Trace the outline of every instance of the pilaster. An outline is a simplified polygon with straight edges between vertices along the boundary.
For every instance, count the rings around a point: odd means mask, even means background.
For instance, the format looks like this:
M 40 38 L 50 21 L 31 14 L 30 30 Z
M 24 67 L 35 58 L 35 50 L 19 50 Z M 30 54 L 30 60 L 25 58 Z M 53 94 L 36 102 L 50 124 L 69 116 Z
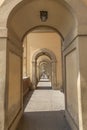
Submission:
M 81 91 L 81 98 L 78 100 L 81 100 L 81 104 L 82 116 L 82 124 L 80 124 L 80 126 L 82 129 L 80 130 L 86 130 L 87 128 L 87 35 L 81 35 L 83 36 L 79 36 L 78 48 L 79 52 L 79 83 Z
M 4 37 L 0 37 L 0 130 L 4 130 L 5 118 L 5 103 L 7 102 L 5 102 L 6 88 L 6 58 L 7 44 L 7 39 Z
M 36 79 L 36 61 L 32 61 L 32 78 L 33 88 L 31 89 L 35 89 L 36 87 L 37 82 Z

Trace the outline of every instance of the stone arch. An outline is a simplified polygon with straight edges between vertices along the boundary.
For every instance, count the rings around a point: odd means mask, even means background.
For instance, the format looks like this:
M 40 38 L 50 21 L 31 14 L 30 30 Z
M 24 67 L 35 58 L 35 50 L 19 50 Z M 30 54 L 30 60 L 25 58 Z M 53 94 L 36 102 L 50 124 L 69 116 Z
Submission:
M 40 61 L 39 66 L 44 65 L 42 64 L 46 64 L 48 69 L 49 66 L 49 75 L 48 75 L 51 82 L 52 80 L 52 72 L 51 74 L 52 70 L 51 71 L 52 67 L 52 62 L 50 60 L 46 59 L 42 60 L 44 61 Z M 40 75 L 40 74 L 39 73 L 39 75 Z
M 41 2 L 40 0 L 36 1 L 35 0 L 25 1 L 20 0 L 16 3 L 17 2 L 14 2 L 16 6 L 12 9 L 10 15 L 8 16 L 7 25 L 8 29 L 9 37 L 11 40 L 16 38 L 17 40 L 21 42 L 24 36 L 27 32 L 32 30 L 32 28 L 43 27 L 41 26 L 45 27 L 46 26 L 51 27 L 57 31 L 61 36 L 64 40 L 72 31 L 72 34 L 74 34 L 73 32 L 77 23 L 76 19 L 72 10 L 70 6 L 67 2 L 59 0 L 48 1 L 46 0 L 46 10 L 50 13 L 48 14 L 52 14 L 52 10 L 54 10 L 54 13 L 59 13 L 57 14 L 58 18 L 53 15 L 49 15 L 48 18 L 47 22 L 43 23 L 41 23 L 39 15 L 39 11 L 42 10 L 43 6 L 44 5 L 39 6 Z M 63 23 L 60 27 L 61 19 Z M 67 18 L 66 20 L 64 17 L 64 13 Z M 32 8 L 36 8 L 36 10 L 32 10 Z M 27 9 L 29 13 L 26 13 Z M 33 12 L 34 16 L 31 15 Z M 52 7 L 50 6 L 49 8 L 49 5 L 52 5 Z M 25 22 L 22 20 L 25 19 Z M 68 22 L 68 26 L 66 25 Z M 37 4 L 37 8 L 36 6 Z M 21 22 L 22 21 L 24 22 Z
M 57 61 L 56 58 L 55 54 L 50 50 L 49 50 L 45 48 L 41 49 L 40 49 L 35 52 L 32 58 L 32 62 L 35 62 L 39 56 L 44 55 L 48 56 L 53 62 L 56 62 Z
M 45 48 L 38 50 L 34 53 L 34 54 L 32 58 L 32 78 L 33 88 L 36 88 L 37 83 L 36 76 L 36 66 L 37 62 L 36 62 L 38 58 L 39 57 L 43 55 L 44 55 L 48 56 L 51 60 L 52 66 L 52 88 L 55 89 L 56 89 L 57 83 L 57 79 L 56 66 L 56 62 L 57 62 L 55 54 L 51 51 Z
M 51 69 L 52 69 L 51 65 L 52 67 L 51 62 L 52 64 L 51 60 L 45 59 L 44 59 L 40 61 L 37 66 L 38 67 L 40 68 L 41 65 L 44 64 L 48 65 L 50 70 L 49 75 L 49 76 L 50 82 L 52 78 L 50 77 L 52 77 L 51 72 L 52 72 Z M 41 76 L 40 71 L 38 73 L 38 81 L 39 81 Z

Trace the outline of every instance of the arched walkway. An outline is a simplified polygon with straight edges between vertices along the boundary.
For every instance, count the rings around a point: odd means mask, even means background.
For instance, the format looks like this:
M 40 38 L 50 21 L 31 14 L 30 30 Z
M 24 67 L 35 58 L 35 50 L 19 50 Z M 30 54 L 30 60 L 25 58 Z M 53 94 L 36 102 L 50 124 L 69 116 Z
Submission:
M 39 71 L 39 80 L 41 76 L 41 71 L 43 67 L 46 69 L 46 73 L 48 77 L 50 80 L 51 82 L 52 78 L 52 66 L 51 61 L 47 59 L 42 59 L 44 60 L 40 61 L 38 66 L 40 70 Z
M 1 89 L 0 97 L 1 101 L 0 102 L 0 129 L 2 130 L 7 129 L 11 130 L 15 130 L 16 127 L 19 120 L 20 119 L 23 112 L 23 100 L 22 77 L 22 52 L 23 52 L 22 48 L 23 40 L 26 34 L 34 29 L 37 29 L 37 26 L 39 29 L 46 28 L 50 28 L 56 31 L 61 37 L 63 45 L 63 83 L 65 90 L 65 98 L 66 110 L 65 114 L 68 121 L 70 125 L 73 130 L 86 130 L 87 128 L 87 101 L 86 103 L 87 95 L 87 70 L 86 72 L 87 66 L 86 60 L 87 54 L 87 19 L 86 15 L 87 9 L 85 2 L 81 0 L 70 1 L 66 0 L 67 1 L 55 0 L 15 0 L 11 1 L 9 0 L 5 0 L 3 4 L 0 7 L 0 69 L 0 91 Z M 48 12 L 48 18 L 46 22 L 42 22 L 40 18 L 40 11 L 43 10 L 43 9 Z M 55 84 L 52 86 L 55 86 L 56 82 L 52 81 Z M 34 83 L 36 84 L 36 82 L 34 79 Z M 54 65 L 52 66 L 55 66 L 55 62 Z
M 35 130 L 39 130 L 37 129 L 43 130 L 41 129 L 46 130 L 59 130 L 57 129 L 62 130 L 71 130 L 71 129 L 68 124 L 65 118 L 64 112 L 65 108 L 64 101 L 64 94 L 59 91 L 53 90 L 47 87 L 43 88 L 43 85 L 41 89 L 41 87 L 35 90 L 34 90 L 33 94 L 31 91 L 29 95 L 30 96 L 29 101 L 26 108 L 25 109 L 24 113 L 18 125 L 18 126 L 17 130 L 28 130 L 26 129 Z M 55 98 L 56 96 L 56 100 Z
M 17 123 L 21 116 L 23 112 L 23 107 L 22 80 L 22 51 L 23 53 L 22 46 L 24 37 L 27 33 L 33 29 L 37 29 L 37 27 L 42 28 L 49 28 L 49 27 L 53 29 L 59 34 L 60 34 L 62 40 L 65 40 L 65 44 L 63 45 L 67 45 L 65 38 L 69 35 L 68 41 L 72 41 L 73 38 L 75 34 L 76 20 L 70 7 L 67 3 L 67 2 L 59 0 L 58 1 L 56 0 L 48 1 L 50 0 L 39 0 L 37 1 L 33 0 L 25 1 L 19 0 L 15 0 L 10 3 L 9 0 L 6 0 L 7 4 L 6 2 L 5 7 L 6 12 L 4 15 L 4 6 L 2 9 L 4 20 L 4 22 L 2 22 L 2 26 L 7 26 L 8 30 L 6 34 L 6 30 L 5 32 L 5 37 L 6 35 L 7 33 L 7 40 L 6 39 L 5 43 L 7 42 L 7 49 L 5 45 L 4 48 L 6 51 L 7 56 L 5 57 L 6 59 L 6 61 L 1 61 L 7 63 L 8 61 L 8 64 L 6 64 L 6 72 L 5 72 L 8 76 L 6 79 L 6 88 L 2 86 L 4 92 L 6 92 L 6 97 L 3 95 L 4 99 L 2 100 L 5 101 L 0 105 L 2 106 L 5 104 L 4 102 L 7 102 L 6 105 L 5 109 L 2 108 L 1 114 L 2 112 L 3 114 L 3 119 L 4 120 L 0 119 L 1 129 L 3 130 L 4 124 L 5 124 L 6 129 L 14 130 L 17 125 Z M 47 52 L 44 53 L 47 55 L 49 55 L 50 58 L 52 58 L 52 79 L 52 86 L 55 87 L 56 85 L 56 80 L 55 63 L 56 61 L 54 56 L 50 57 L 49 53 Z M 44 8 L 48 13 L 48 17 L 47 21 L 43 23 L 40 18 L 40 11 Z M 33 72 L 35 75 L 35 62 L 34 60 L 33 67 Z M 34 88 L 36 84 L 36 80 L 34 79 L 33 79 L 34 86 Z M 71 33 L 72 35 L 70 36 L 69 34 Z M 1 20 L 1 16 L 0 14 L 0 18 Z M 15 79 L 15 75 L 17 76 Z M 5 80 L 5 76 L 3 79 Z M 39 56 L 38 54 L 37 58 Z M 7 6 L 9 5 L 10 7 Z M 68 22 L 68 27 L 67 25 Z M 13 83 L 14 80 L 14 85 Z M 66 16 L 66 20 L 65 18 Z M 16 69 L 15 67 L 16 65 Z M 16 85 L 16 89 L 15 87 Z
M 45 48 L 43 49 L 41 49 L 35 52 L 32 58 L 32 80 L 33 86 L 35 89 L 37 85 L 36 76 L 37 78 L 36 66 L 38 57 L 42 56 L 40 55 L 45 55 L 49 57 L 51 59 L 52 67 L 52 85 L 53 89 L 55 89 L 57 85 L 56 83 L 57 79 L 55 78 L 57 78 L 56 69 L 56 58 L 53 52 Z

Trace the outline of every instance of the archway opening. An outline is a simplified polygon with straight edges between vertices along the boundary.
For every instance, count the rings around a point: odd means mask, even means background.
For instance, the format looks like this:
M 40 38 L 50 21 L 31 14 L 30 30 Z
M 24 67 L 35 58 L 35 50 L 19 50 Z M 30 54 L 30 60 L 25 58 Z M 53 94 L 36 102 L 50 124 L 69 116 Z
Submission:
M 55 113 L 55 115 L 57 114 L 56 112 L 57 111 L 62 111 L 61 112 L 61 114 L 58 113 L 61 117 L 62 114 L 64 114 L 65 107 L 64 100 L 64 94 L 59 91 L 62 87 L 62 51 L 61 53 L 62 49 L 61 39 L 60 35 L 53 30 L 47 32 L 46 27 L 43 31 L 39 29 L 39 32 L 36 31 L 38 30 L 34 30 L 34 32 L 29 33 L 25 38 L 24 43 L 26 48 L 25 50 L 25 55 L 27 51 L 26 59 L 25 56 L 24 58 L 28 64 L 27 64 L 24 66 L 28 68 L 26 69 L 25 67 L 26 72 L 25 73 L 29 75 L 32 81 L 33 86 L 32 87 L 37 90 L 34 91 L 33 90 L 33 94 L 29 100 L 29 103 L 25 109 L 25 113 L 23 114 L 33 115 L 36 113 L 37 113 L 37 117 L 40 115 L 46 114 L 52 116 L 52 113 Z M 39 77 L 40 75 L 41 77 L 42 71 L 41 71 L 39 76 L 37 65 L 40 65 L 41 68 L 45 67 L 43 66 L 47 67 L 48 64 L 49 64 L 48 68 L 51 68 L 50 70 L 48 69 L 51 72 L 48 72 L 52 75 L 50 75 L 50 79 L 52 83 L 52 88 L 55 89 L 59 89 L 57 90 L 53 90 L 49 89 L 46 81 L 46 87 L 40 86 L 38 87 L 37 85 Z M 51 106 L 55 103 L 54 107 L 49 107 L 51 102 Z M 19 123 L 18 129 L 22 129 Z M 36 105 L 37 101 L 40 105 L 38 106 Z M 43 128 L 43 124 L 44 120 L 42 121 L 41 122 Z M 51 99 L 50 100 L 51 95 L 56 95 L 51 97 L 53 98 Z M 45 121 L 50 119 L 48 118 L 46 119 L 44 118 L 45 120 Z M 36 99 L 32 98 L 36 95 L 38 95 L 34 98 Z M 55 99 L 55 96 L 59 98 Z M 55 101 L 59 103 L 57 104 L 55 102 Z M 58 105 L 59 104 L 60 104 L 59 108 Z M 38 122 L 38 118 L 37 118 L 37 122 Z M 49 124 L 48 127 L 50 128 Z M 26 49 L 28 49 L 30 50 L 26 50 Z M 29 61 L 27 61 L 28 58 Z M 52 100 L 52 102 L 49 101 Z M 26 127 L 25 124 L 24 127 Z M 31 90 L 30 93 L 32 92 Z M 36 106 L 34 107 L 31 106 Z M 29 118 L 31 117 L 30 115 Z M 45 130 L 45 125 L 44 128 Z M 37 87 L 37 89 L 35 88 Z M 28 109 L 29 107 L 29 111 Z M 58 96 L 59 95 L 61 96 Z M 38 97 L 40 98 L 37 98 Z M 32 102 L 33 101 L 35 102 Z M 51 118 L 52 120 L 52 117 Z M 31 127 L 31 124 L 30 125 Z
M 39 81 L 41 77 L 44 79 L 47 77 L 49 80 L 50 78 L 50 82 L 52 77 L 51 73 L 52 71 L 51 62 L 48 56 L 46 56 L 43 54 L 44 55 L 40 56 L 37 62 L 37 68 L 38 76 L 37 74 L 38 80 Z
M 51 89 L 52 85 L 51 86 L 52 82 L 51 84 L 52 73 L 52 69 L 51 65 L 52 67 L 51 63 L 51 59 L 47 56 L 46 56 L 44 52 L 43 55 L 39 56 L 36 62 L 36 75 L 37 87 L 35 88 L 41 89 L 39 88 L 43 88 L 43 89 L 48 87 L 49 88 Z
M 10 119 L 8 124 L 7 127 L 9 128 L 12 121 L 13 121 L 17 114 L 21 112 L 23 107 L 22 105 L 23 101 L 22 89 L 21 85 L 22 81 L 22 73 L 21 74 L 20 72 L 22 72 L 22 62 L 21 63 L 22 57 L 22 48 L 23 40 L 26 34 L 33 29 L 39 28 L 39 30 L 42 30 L 44 28 L 48 28 L 48 30 L 50 30 L 49 27 L 51 28 L 55 28 L 53 29 L 60 34 L 62 41 L 62 43 L 66 42 L 65 43 L 63 47 L 66 47 L 72 40 L 76 32 L 75 28 L 76 26 L 76 21 L 74 16 L 68 5 L 64 2 L 54 0 L 50 1 L 42 1 L 38 0 L 40 1 L 23 1 L 18 4 L 11 12 L 9 16 L 7 25 L 8 29 L 8 51 L 9 59 L 10 59 L 9 63 L 11 63 L 10 61 L 13 59 L 15 59 L 15 64 L 17 61 L 19 68 L 20 71 L 18 76 L 20 77 L 20 80 L 16 80 L 21 84 L 17 84 L 19 89 L 18 91 L 17 89 L 18 96 L 20 93 L 20 98 L 11 102 L 9 98 L 8 98 L 10 103 L 9 104 L 6 108 L 7 113 L 12 112 L 13 112 L 13 109 L 12 109 L 14 105 L 17 106 L 17 110 L 15 107 L 15 112 L 14 116 Z M 40 19 L 39 14 L 40 16 L 40 12 L 43 8 L 48 11 L 48 19 L 47 21 L 43 23 Z M 8 91 L 11 91 L 11 87 L 13 87 L 13 85 L 9 83 L 9 89 Z M 33 82 L 34 84 L 34 89 L 36 86 L 36 80 L 35 78 Z M 10 92 L 9 92 L 7 96 L 9 97 L 13 97 L 13 94 L 9 95 Z M 54 87 L 57 85 L 55 85 L 56 79 L 53 85 Z M 16 57 L 15 58 L 15 53 L 18 56 Z M 55 75 L 55 70 L 53 70 L 53 71 Z M 10 67 L 12 65 L 9 65 L 9 69 Z M 15 98 L 15 93 L 14 95 L 14 100 Z M 13 70 L 14 68 L 15 67 L 11 68 Z M 34 68 L 35 70 L 35 66 L 34 64 Z M 52 65 L 55 66 L 55 64 Z M 68 22 L 68 27 L 67 25 Z M 12 53 L 9 52 L 11 51 Z M 54 77 L 56 76 L 51 76 Z M 14 81 L 14 76 L 13 79 Z M 55 77 L 53 80 L 54 81 Z M 8 119 L 8 114 L 7 117 Z M 37 4 L 37 8 L 36 6 Z M 33 13 L 33 17 L 32 15 Z M 54 66 L 53 68 L 55 68 Z M 33 9 L 35 10 L 32 10 Z M 42 52 L 41 53 L 42 55 Z M 17 58 L 18 57 L 20 58 Z M 35 72 L 34 73 L 35 75 Z M 14 89 L 13 90 L 14 92 Z
M 35 67 L 37 65 L 37 60 L 40 56 L 45 55 L 48 56 L 50 58 L 52 64 L 51 65 L 52 65 L 52 72 L 51 73 L 52 73 L 52 76 L 51 77 L 52 77 L 52 86 L 53 86 L 53 88 L 56 88 L 57 87 L 56 79 L 57 79 L 57 74 L 56 71 L 58 71 L 56 70 L 56 62 L 57 62 L 55 54 L 52 51 L 45 48 L 43 48 L 35 52 L 32 59 L 32 65 L 34 68 L 37 68 Z M 37 80 L 35 78 L 32 78 L 32 81 L 33 81 L 33 86 L 36 86 L 37 83 Z M 32 68 L 32 70 L 35 70 L 32 72 L 33 73 L 33 77 L 36 77 L 36 73 L 38 72 L 36 71 L 37 70 Z M 60 53 L 61 53 L 61 45 L 59 49 L 60 49 Z M 47 43 L 43 43 L 44 44 L 44 47 Z M 61 43 L 58 43 L 61 44 Z M 54 48 L 56 49 L 55 47 Z M 45 41 L 46 42 L 46 41 Z M 49 44 L 49 43 L 48 43 Z M 60 58 L 61 59 L 61 58 Z M 60 64 L 61 64 L 61 63 Z M 35 71 L 35 72 L 34 71 Z

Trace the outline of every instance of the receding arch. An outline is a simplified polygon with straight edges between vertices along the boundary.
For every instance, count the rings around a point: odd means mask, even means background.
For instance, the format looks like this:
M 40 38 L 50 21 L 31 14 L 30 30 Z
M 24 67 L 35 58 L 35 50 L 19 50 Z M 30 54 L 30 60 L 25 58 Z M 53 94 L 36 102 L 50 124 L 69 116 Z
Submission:
M 62 33 L 58 31 L 60 30 L 58 30 L 52 26 L 46 25 L 38 25 L 40 26 L 35 26 L 33 27 L 25 33 L 22 39 L 22 41 L 23 41 L 27 34 L 31 33 L 35 31 L 36 32 L 38 32 L 38 29 L 40 33 L 43 29 L 43 32 L 47 32 L 48 29 L 50 33 L 51 32 L 55 32 L 60 36 L 62 41 L 64 41 L 64 38 L 62 34 L 60 34 Z
M 56 89 L 57 85 L 57 79 L 56 66 L 56 62 L 57 62 L 55 54 L 51 51 L 45 48 L 41 49 L 40 49 L 34 52 L 36 53 L 33 54 L 32 61 L 32 78 L 33 88 L 36 88 L 37 83 L 36 74 L 37 73 L 36 70 L 37 61 L 38 57 L 43 56 L 41 55 L 45 55 L 49 57 L 51 61 L 52 67 L 52 88 L 55 89 Z
M 30 31 L 35 28 L 42 26 L 48 26 L 54 28 L 60 34 L 63 39 L 65 39 L 69 33 L 73 32 L 75 28 L 76 24 L 77 26 L 77 21 L 73 11 L 70 6 L 66 1 L 56 0 L 46 0 L 46 2 L 42 0 L 43 1 L 38 0 L 38 1 L 33 0 L 25 1 L 19 0 L 19 1 L 15 7 L 11 10 L 11 12 L 8 17 L 7 23 L 8 31 L 9 35 L 7 36 L 11 39 L 13 39 L 17 38 L 20 42 L 24 39 L 23 38 L 28 31 Z M 41 22 L 39 14 L 41 12 L 39 11 L 44 9 L 48 11 L 48 19 L 45 23 Z M 68 22 L 68 27 L 67 25 Z
M 48 69 L 49 67 L 48 72 L 49 72 L 48 76 L 51 82 L 52 73 L 51 75 L 52 69 L 51 64 L 51 60 L 49 59 L 43 58 L 45 59 L 41 59 L 40 61 L 37 61 L 37 74 L 38 82 L 40 80 L 41 76 L 41 66 L 46 65 L 47 67 Z M 48 57 L 47 56 L 47 58 L 48 58 Z
M 40 49 L 35 52 L 32 58 L 32 62 L 35 62 L 39 56 L 43 55 L 43 54 L 47 56 L 54 62 L 58 61 L 56 59 L 56 58 L 55 54 L 50 50 L 45 48 L 41 49 Z
M 51 62 L 52 64 L 51 60 L 47 59 L 43 59 L 43 60 L 39 62 L 39 68 L 44 65 L 46 65 L 48 70 L 48 74 L 47 74 L 49 79 L 50 79 L 51 82 L 52 76 L 52 66 Z M 41 75 L 39 71 L 39 76 L 38 76 L 40 80 Z

